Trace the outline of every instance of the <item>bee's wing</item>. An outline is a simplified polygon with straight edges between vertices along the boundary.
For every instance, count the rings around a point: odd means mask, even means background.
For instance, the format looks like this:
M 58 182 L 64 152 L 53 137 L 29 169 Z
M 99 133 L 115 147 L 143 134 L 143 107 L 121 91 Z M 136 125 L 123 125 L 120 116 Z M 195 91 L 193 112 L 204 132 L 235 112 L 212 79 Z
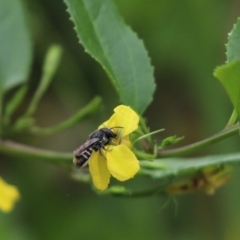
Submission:
M 98 141 L 99 141 L 99 138 L 93 138 L 88 140 L 73 152 L 74 155 L 77 156 L 81 155 L 81 153 Z

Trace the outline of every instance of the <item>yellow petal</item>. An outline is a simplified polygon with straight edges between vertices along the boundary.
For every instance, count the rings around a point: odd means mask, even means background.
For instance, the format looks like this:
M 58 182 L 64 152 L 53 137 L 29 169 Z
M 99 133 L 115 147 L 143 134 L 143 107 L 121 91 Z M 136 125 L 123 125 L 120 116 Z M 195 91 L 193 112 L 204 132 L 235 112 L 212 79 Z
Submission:
M 20 197 L 19 191 L 18 190 L 15 186 L 7 184 L 1 177 L 0 179 L 0 209 L 5 212 L 10 212 L 13 208 L 15 203 Z
M 110 175 L 109 171 L 107 167 L 106 159 L 98 152 L 93 152 L 89 162 L 89 168 L 93 183 L 96 188 L 102 191 L 106 189 L 109 183 L 110 179 Z
M 104 122 L 100 127 L 101 128 L 104 126 L 109 127 L 107 128 L 122 127 L 121 134 L 123 136 L 125 136 L 136 130 L 138 128 L 139 118 L 139 117 L 136 112 L 129 107 L 124 105 L 120 105 L 114 109 L 114 113 L 115 112 L 108 121 Z
M 139 162 L 133 152 L 127 147 L 123 145 L 119 145 L 115 147 L 113 147 L 111 151 L 107 152 L 107 165 L 111 175 L 120 181 L 124 181 L 129 179 L 133 177 L 139 170 L 140 169 Z

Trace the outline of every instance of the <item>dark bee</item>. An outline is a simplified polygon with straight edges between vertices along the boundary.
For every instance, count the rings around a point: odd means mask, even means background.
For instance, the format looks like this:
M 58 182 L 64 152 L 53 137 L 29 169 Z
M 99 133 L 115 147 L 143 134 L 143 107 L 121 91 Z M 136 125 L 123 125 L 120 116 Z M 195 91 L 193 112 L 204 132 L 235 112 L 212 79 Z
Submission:
M 104 127 L 94 132 L 90 135 L 88 140 L 77 149 L 73 152 L 75 157 L 74 157 L 73 161 L 74 165 L 78 168 L 86 166 L 91 155 L 93 151 L 100 151 L 100 154 L 103 155 L 101 151 L 102 149 L 107 150 L 105 147 L 106 145 L 111 144 L 112 140 L 113 139 L 117 137 L 117 134 L 115 133 L 109 128 Z M 119 127 L 113 127 L 116 128 L 121 128 Z

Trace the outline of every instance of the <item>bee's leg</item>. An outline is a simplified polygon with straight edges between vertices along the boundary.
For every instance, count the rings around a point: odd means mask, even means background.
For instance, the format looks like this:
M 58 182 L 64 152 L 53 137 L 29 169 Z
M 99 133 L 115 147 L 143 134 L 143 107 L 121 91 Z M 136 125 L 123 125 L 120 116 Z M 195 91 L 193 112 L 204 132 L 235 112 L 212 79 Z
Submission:
M 103 156 L 106 160 L 106 157 L 103 153 L 101 147 L 99 150 L 101 156 Z M 102 148 L 105 150 L 106 150 L 103 146 Z

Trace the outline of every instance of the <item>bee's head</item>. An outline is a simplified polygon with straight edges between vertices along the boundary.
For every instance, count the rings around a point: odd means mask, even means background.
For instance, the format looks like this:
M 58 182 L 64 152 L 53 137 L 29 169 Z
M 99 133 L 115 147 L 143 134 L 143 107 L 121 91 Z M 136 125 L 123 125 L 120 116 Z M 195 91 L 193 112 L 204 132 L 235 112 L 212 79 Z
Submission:
M 112 132 L 112 129 L 105 127 L 103 128 L 101 128 L 100 131 L 105 134 L 106 137 L 109 138 L 116 138 L 117 134 L 116 133 L 115 134 L 113 130 Z

